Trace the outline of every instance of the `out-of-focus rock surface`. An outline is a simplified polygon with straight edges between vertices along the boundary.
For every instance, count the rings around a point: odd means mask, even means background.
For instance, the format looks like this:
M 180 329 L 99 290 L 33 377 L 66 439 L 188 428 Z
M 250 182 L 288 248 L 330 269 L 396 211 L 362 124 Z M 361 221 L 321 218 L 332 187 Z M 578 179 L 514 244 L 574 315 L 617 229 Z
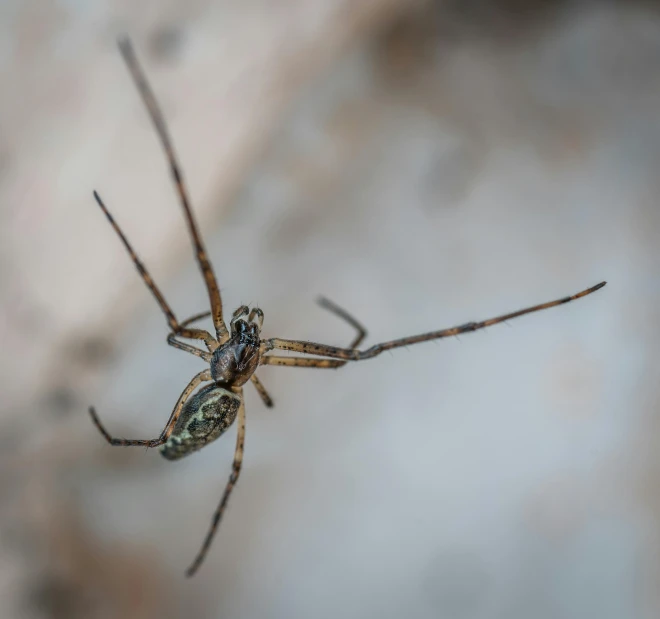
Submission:
M 0 584 L 2 617 L 303 617 L 608 618 L 658 616 L 660 462 L 656 455 L 659 330 L 657 173 L 660 147 L 660 16 L 654 4 L 338 1 L 306 0 L 287 3 L 170 3 L 162 5 L 6 3 L 2 23 L 0 119 L 0 334 L 2 474 Z M 248 423 L 244 471 L 207 563 L 192 582 L 181 576 L 200 543 L 229 473 L 234 433 L 175 467 L 154 453 L 107 447 L 85 416 L 93 400 L 112 433 L 138 437 L 157 436 L 182 388 L 202 363 L 164 345 L 165 322 L 90 195 L 99 190 L 181 318 L 208 304 L 158 143 L 112 41 L 124 30 L 132 36 L 170 126 L 229 312 L 240 303 L 259 304 L 266 312 L 264 334 L 341 344 L 353 337 L 348 327 L 313 304 L 320 293 L 345 306 L 368 326 L 370 343 L 486 317 L 567 294 L 607 278 L 609 286 L 589 298 L 478 333 L 399 351 L 334 372 L 266 367 L 258 373 L 277 403 L 266 411 L 252 389 L 246 392 Z

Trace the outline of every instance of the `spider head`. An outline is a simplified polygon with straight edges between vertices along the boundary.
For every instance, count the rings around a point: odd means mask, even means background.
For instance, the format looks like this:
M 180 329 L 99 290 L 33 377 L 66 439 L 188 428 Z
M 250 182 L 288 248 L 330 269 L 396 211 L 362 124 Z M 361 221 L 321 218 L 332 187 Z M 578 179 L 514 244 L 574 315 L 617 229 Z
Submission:
M 234 322 L 232 326 L 232 335 L 246 341 L 251 340 L 255 340 L 258 344 L 259 338 L 259 326 L 254 322 L 248 322 L 242 319 L 239 319 Z

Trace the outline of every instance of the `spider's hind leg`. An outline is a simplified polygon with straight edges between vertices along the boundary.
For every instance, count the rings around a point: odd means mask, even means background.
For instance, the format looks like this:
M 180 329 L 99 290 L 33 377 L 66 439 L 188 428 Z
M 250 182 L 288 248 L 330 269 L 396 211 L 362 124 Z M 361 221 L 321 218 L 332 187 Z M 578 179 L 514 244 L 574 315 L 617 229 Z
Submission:
M 265 406 L 271 408 L 274 406 L 274 402 L 261 382 L 254 373 L 250 379 L 253 385 L 259 394 Z
M 142 446 L 150 448 L 158 447 L 163 444 L 168 440 L 186 402 L 192 393 L 200 384 L 211 380 L 211 372 L 207 369 L 197 374 L 190 382 L 181 394 L 165 427 L 158 438 L 154 439 L 128 439 L 112 437 L 102 424 L 94 408 L 90 407 L 89 412 L 93 422 L 99 431 L 108 443 L 113 446 Z
M 241 404 L 238 412 L 237 421 L 237 437 L 232 470 L 221 500 L 213 516 L 211 524 L 203 543 L 197 555 L 190 566 L 186 571 L 186 576 L 190 577 L 194 575 L 204 560 L 211 545 L 229 500 L 232 491 L 238 480 L 241 471 L 244 451 L 245 429 L 245 407 L 241 392 Z

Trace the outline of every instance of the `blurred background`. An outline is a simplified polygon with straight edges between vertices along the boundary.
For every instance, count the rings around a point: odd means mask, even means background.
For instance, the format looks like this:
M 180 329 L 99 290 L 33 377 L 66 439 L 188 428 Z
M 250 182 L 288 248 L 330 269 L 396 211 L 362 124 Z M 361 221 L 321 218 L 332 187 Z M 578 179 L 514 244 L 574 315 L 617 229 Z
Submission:
M 3 618 L 357 618 L 534 619 L 656 617 L 660 615 L 659 283 L 660 5 L 654 2 L 561 2 L 509 0 L 364 0 L 97 2 L 3 0 L 0 10 L 0 612 Z M 352 329 L 314 304 L 320 293 L 345 306 L 368 326 L 368 344 L 492 316 L 569 294 L 606 279 L 609 286 L 589 298 L 474 334 L 405 349 L 335 371 L 267 367 L 258 372 L 277 405 L 268 411 L 248 385 L 245 467 L 207 562 L 192 581 L 182 576 L 201 542 L 230 472 L 235 430 L 190 459 L 170 464 L 156 452 L 108 447 L 87 417 L 92 402 L 114 435 L 157 437 L 184 385 L 203 367 L 201 361 L 165 345 L 166 322 L 90 195 L 99 190 L 181 319 L 209 305 L 158 141 L 114 43 L 121 33 L 129 34 L 165 112 L 229 312 L 241 303 L 258 304 L 265 310 L 264 335 L 348 344 Z

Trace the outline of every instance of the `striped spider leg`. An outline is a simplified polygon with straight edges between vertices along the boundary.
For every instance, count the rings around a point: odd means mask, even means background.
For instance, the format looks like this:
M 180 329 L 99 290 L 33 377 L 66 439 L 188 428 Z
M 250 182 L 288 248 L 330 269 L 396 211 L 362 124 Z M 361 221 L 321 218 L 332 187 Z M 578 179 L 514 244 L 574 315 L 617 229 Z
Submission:
M 444 338 L 478 330 L 531 313 L 565 304 L 593 293 L 605 286 L 606 282 L 600 283 L 575 294 L 552 301 L 547 302 L 478 322 L 469 322 L 458 326 L 393 340 L 376 344 L 365 350 L 360 350 L 356 347 L 341 348 L 314 342 L 273 338 L 261 341 L 261 365 L 271 365 L 326 368 L 331 367 L 338 367 L 349 361 L 358 361 L 372 358 L 387 350 Z M 266 353 L 275 349 L 305 354 L 323 358 L 266 355 Z

